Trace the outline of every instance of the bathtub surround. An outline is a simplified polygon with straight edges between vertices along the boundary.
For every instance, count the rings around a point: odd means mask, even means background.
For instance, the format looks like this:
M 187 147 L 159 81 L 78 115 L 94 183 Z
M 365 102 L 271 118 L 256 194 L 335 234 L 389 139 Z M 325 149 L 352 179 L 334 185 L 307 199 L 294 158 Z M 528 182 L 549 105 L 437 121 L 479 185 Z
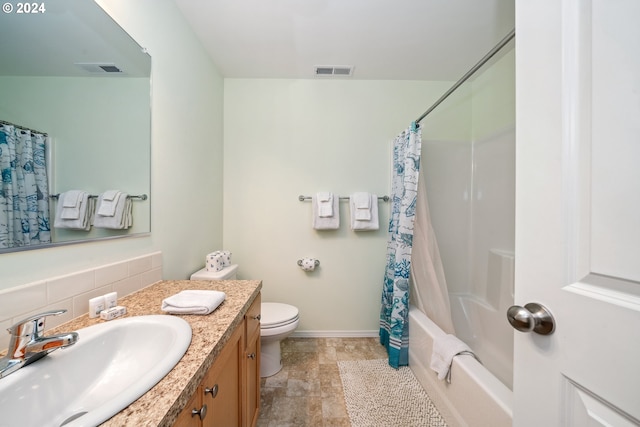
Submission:
M 395 139 L 393 146 L 393 170 L 391 204 L 391 218 L 389 224 L 389 235 L 387 247 L 387 260 L 382 293 L 382 306 L 380 312 L 380 342 L 386 346 L 389 353 L 389 364 L 396 368 L 408 364 L 409 335 L 408 331 L 409 289 L 412 244 L 414 229 L 416 200 L 418 196 L 418 182 L 421 151 L 421 130 L 413 124 Z
M 433 227 L 436 233 L 446 280 L 451 317 L 456 336 L 469 345 L 484 365 L 509 388 L 513 383 L 513 330 L 505 320 L 505 313 L 514 300 L 515 186 L 515 50 L 507 45 L 503 56 L 462 86 L 422 122 L 424 134 L 422 164 Z M 434 311 L 424 311 L 442 329 L 452 334 L 447 325 L 448 314 Z M 434 310 L 438 305 L 424 304 L 427 309 Z M 413 298 L 413 303 L 419 307 L 417 299 Z M 439 295 L 430 295 L 428 300 Z
M 505 310 L 513 301 L 513 277 L 515 160 L 515 73 L 514 48 L 508 44 L 499 58 L 459 88 L 422 123 L 424 133 L 422 166 L 434 229 L 437 234 L 449 295 L 450 315 L 457 337 L 466 343 L 484 364 L 480 364 L 472 357 L 454 357 L 451 369 L 451 384 L 437 380 L 430 368 L 434 340 L 444 333 L 443 328 L 452 328 L 448 313 L 429 312 L 429 317 L 413 305 L 410 310 L 410 366 L 451 426 L 510 426 L 512 422 L 512 400 L 513 332 L 505 320 Z M 428 296 L 426 306 L 431 310 L 436 308 L 429 300 L 437 295 Z M 417 297 L 411 301 L 418 306 Z
M 89 300 L 111 292 L 116 292 L 122 297 L 162 280 L 162 254 L 158 252 L 135 257 L 51 278 L 0 291 L 0 327 L 2 331 L 24 318 L 37 313 L 55 309 L 67 309 L 66 314 L 48 318 L 46 326 L 47 330 L 87 313 L 89 309 Z M 2 333 L 0 337 L 0 350 L 8 348 L 9 334 Z

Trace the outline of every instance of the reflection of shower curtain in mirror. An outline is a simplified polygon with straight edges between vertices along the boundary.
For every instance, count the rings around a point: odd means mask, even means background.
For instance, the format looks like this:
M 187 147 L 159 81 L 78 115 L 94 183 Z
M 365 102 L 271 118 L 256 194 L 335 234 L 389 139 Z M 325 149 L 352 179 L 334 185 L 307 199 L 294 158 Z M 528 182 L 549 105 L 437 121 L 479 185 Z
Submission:
M 45 159 L 45 142 L 47 135 L 20 128 L 5 122 L 0 122 L 0 170 L 1 174 L 0 189 L 0 249 L 34 245 L 51 242 L 49 219 L 49 197 Z

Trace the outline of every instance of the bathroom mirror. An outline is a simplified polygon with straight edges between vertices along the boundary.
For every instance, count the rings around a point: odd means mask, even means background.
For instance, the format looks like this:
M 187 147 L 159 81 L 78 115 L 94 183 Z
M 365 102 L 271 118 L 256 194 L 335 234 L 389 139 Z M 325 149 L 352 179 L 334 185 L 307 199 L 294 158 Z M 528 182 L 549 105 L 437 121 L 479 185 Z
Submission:
M 150 195 L 151 89 L 151 58 L 94 0 L 56 0 L 52 2 L 33 3 L 26 9 L 27 3 L 6 2 L 0 15 L 0 120 L 48 134 L 47 161 L 49 193 L 53 195 L 70 190 L 83 190 L 93 195 L 115 189 L 134 196 Z M 132 198 L 133 225 L 124 231 L 92 227 L 89 231 L 54 228 L 57 199 L 50 198 L 50 223 L 52 243 L 1 249 L 0 253 L 82 242 L 141 235 L 150 232 L 150 198 Z

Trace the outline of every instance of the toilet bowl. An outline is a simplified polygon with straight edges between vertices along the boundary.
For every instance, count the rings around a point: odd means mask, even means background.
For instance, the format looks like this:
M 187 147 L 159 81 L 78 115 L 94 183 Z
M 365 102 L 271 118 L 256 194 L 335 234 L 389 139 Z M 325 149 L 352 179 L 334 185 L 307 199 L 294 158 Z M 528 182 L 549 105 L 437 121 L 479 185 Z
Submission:
M 298 309 L 291 305 L 281 303 L 265 302 L 261 304 L 261 342 L 260 377 L 268 377 L 274 375 L 282 369 L 281 351 L 280 342 L 294 332 L 297 327 L 299 322 Z
M 280 342 L 294 332 L 298 325 L 299 321 L 299 316 L 298 309 L 294 306 L 288 304 L 273 302 L 262 302 L 261 307 L 260 334 L 260 377 L 268 377 L 274 375 L 282 369 L 281 351 Z M 204 268 L 192 274 L 190 280 L 232 280 L 236 279 L 236 272 L 239 265 L 235 264 L 218 271 L 208 271 Z

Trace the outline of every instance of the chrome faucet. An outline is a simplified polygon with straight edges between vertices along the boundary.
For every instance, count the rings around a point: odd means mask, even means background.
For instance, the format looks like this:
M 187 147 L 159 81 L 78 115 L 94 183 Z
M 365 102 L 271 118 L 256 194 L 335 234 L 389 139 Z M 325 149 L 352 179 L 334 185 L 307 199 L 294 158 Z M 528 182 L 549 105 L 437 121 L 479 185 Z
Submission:
M 38 360 L 54 350 L 72 345 L 76 343 L 78 339 L 78 334 L 74 332 L 44 337 L 45 318 L 49 316 L 56 316 L 66 312 L 68 310 L 62 309 L 37 314 L 22 320 L 7 329 L 11 336 L 8 350 L 6 355 L 0 359 L 0 379 Z

